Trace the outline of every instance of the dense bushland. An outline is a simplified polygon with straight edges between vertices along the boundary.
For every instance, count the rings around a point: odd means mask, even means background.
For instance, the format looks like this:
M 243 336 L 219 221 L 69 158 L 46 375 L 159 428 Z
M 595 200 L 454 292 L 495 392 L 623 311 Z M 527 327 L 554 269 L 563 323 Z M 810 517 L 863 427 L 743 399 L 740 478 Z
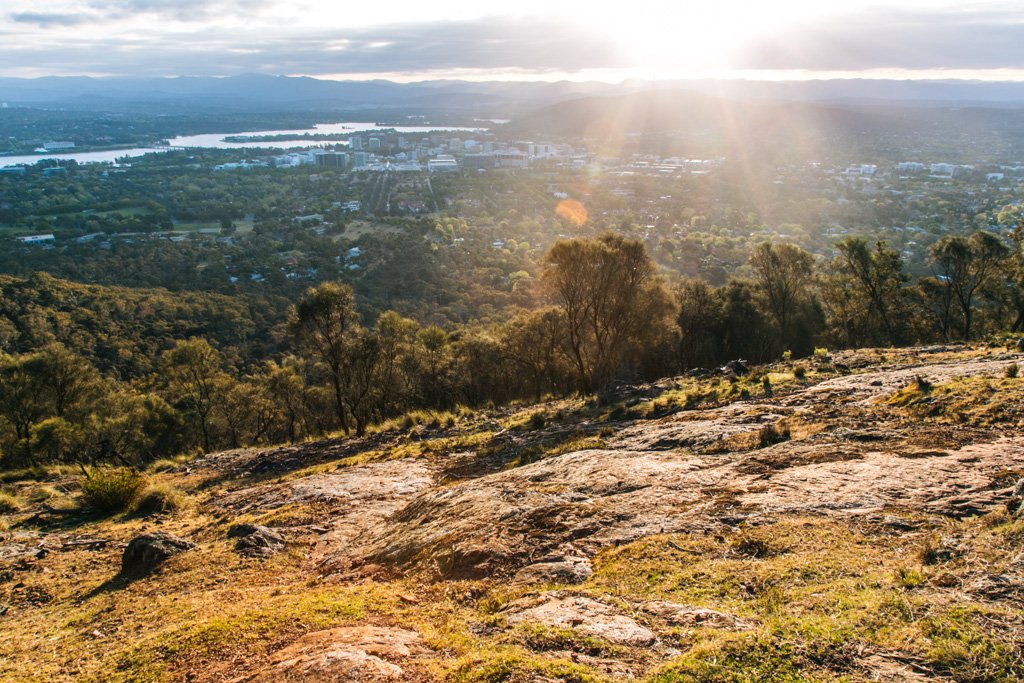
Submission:
M 390 310 L 364 321 L 351 286 L 329 282 L 310 289 L 293 305 L 288 322 L 226 297 L 199 294 L 184 296 L 71 285 L 42 275 L 28 281 L 3 280 L 0 313 L 0 430 L 4 468 L 50 462 L 139 464 L 185 452 L 294 441 L 340 430 L 362 434 L 373 424 L 415 409 L 443 410 L 577 392 L 597 392 L 617 382 L 651 379 L 738 358 L 761 363 L 787 353 L 800 358 L 818 349 L 970 339 L 995 331 L 1024 329 L 1024 261 L 1019 228 L 1008 241 L 988 232 L 943 239 L 932 248 L 933 275 L 910 284 L 898 251 L 851 237 L 837 245 L 834 259 L 822 262 L 796 245 L 763 243 L 754 250 L 749 263 L 751 279 L 733 279 L 716 288 L 701 280 L 667 281 L 640 242 L 612 234 L 559 241 L 547 252 L 530 298 L 534 308 L 512 311 L 504 322 L 443 328 L 419 323 Z

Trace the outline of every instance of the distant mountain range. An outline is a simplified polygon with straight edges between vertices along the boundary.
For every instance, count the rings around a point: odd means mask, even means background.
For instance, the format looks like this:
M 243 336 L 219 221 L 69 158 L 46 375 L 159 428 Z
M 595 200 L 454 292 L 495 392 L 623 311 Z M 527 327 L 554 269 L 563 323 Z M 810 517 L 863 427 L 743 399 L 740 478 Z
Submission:
M 339 81 L 311 78 L 251 74 L 232 77 L 121 78 L 47 77 L 32 79 L 0 78 L 0 101 L 12 106 L 39 106 L 89 110 L 128 110 L 169 104 L 192 105 L 207 110 L 303 110 L 333 108 L 423 107 L 514 115 L 577 97 L 620 95 L 656 89 L 683 90 L 731 98 L 838 103 L 905 102 L 1024 107 L 1024 83 L 1012 82 L 948 81 L 835 80 L 773 82 L 729 80 L 666 81 L 656 82 L 635 80 L 617 84 L 594 82 L 477 82 L 445 80 L 403 84 L 387 81 Z

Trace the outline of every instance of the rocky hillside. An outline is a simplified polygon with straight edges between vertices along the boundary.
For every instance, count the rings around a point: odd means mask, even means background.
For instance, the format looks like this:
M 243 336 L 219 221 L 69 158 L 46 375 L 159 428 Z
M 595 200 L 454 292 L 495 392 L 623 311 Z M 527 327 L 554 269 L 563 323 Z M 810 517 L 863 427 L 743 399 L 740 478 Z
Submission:
M 193 461 L 159 463 L 148 476 L 175 504 L 105 518 L 77 505 L 75 473 L 52 472 L 48 481 L 9 477 L 0 525 L 0 679 L 14 681 L 712 681 L 1015 681 L 1024 675 L 1024 520 L 1017 519 L 1015 485 L 1024 475 L 1024 354 L 1011 347 L 957 347 L 902 350 L 866 350 L 771 366 L 698 373 L 643 386 L 622 387 L 611 397 L 454 415 L 414 415 L 365 437 L 214 454 Z

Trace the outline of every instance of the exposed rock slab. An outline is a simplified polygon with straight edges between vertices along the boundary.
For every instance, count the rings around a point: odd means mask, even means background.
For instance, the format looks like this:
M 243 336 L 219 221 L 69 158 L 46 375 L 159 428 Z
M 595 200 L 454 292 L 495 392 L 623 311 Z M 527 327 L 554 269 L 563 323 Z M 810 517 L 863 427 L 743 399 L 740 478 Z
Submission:
M 9 543 L 0 545 L 0 564 L 4 564 L 24 560 L 30 560 L 39 559 L 45 556 L 47 551 L 42 548 L 29 546 L 21 543 Z
M 1008 492 L 993 485 L 1001 471 L 1014 468 L 1013 462 L 1024 449 L 1024 436 L 1000 438 L 990 443 L 975 444 L 951 451 L 932 451 L 925 457 L 906 458 L 882 451 L 870 450 L 861 459 L 809 464 L 780 470 L 766 480 L 767 489 L 752 492 L 748 490 L 738 497 L 742 503 L 774 512 L 878 511 L 889 505 L 909 505 L 920 510 L 958 518 L 980 514 L 1005 504 Z
M 765 426 L 772 424 L 791 414 L 793 410 L 783 410 L 777 405 L 739 402 L 711 410 L 688 411 L 654 422 L 636 424 L 621 431 L 609 444 L 622 450 L 639 451 L 664 451 L 678 449 L 706 447 L 738 434 L 755 433 Z
M 644 611 L 661 618 L 673 626 L 692 627 L 704 626 L 718 629 L 743 630 L 751 628 L 751 624 L 733 615 L 705 608 L 694 607 L 665 601 L 651 601 L 643 605 Z
M 433 569 L 443 577 L 483 577 L 514 572 L 548 554 L 592 554 L 604 548 L 654 534 L 711 530 L 776 514 L 876 514 L 896 505 L 960 518 L 1004 506 L 1011 492 L 1000 481 L 1005 472 L 1018 469 L 1024 436 L 997 430 L 959 433 L 943 425 L 915 428 L 893 423 L 889 433 L 876 400 L 908 384 L 920 374 L 937 383 L 968 375 L 1001 376 L 1008 359 L 955 363 L 935 363 L 914 368 L 834 378 L 770 402 L 742 402 L 719 408 L 636 423 L 608 441 L 608 448 L 570 453 L 441 488 L 427 487 L 364 532 L 338 535 L 346 543 L 327 550 L 382 564 Z M 784 416 L 824 420 L 823 432 L 754 450 L 702 454 L 700 447 L 708 440 L 756 430 Z M 846 413 L 815 418 L 815 410 L 835 411 L 844 404 Z M 871 438 L 861 438 L 867 424 Z
M 866 405 L 880 396 L 888 394 L 907 386 L 919 376 L 935 384 L 945 383 L 957 377 L 987 375 L 1000 378 L 1007 367 L 1008 359 L 1001 358 L 925 364 L 831 378 L 807 388 L 795 398 L 804 404 L 823 401 L 850 403 L 857 405 Z
M 232 683 L 277 683 L 283 681 L 298 683 L 324 683 L 342 681 L 373 683 L 426 680 L 423 675 L 413 676 L 407 669 L 408 663 L 429 652 L 416 632 L 398 628 L 371 626 L 338 627 L 308 634 L 273 655 L 269 667 L 257 673 L 237 679 Z
M 582 596 L 566 595 L 557 592 L 538 596 L 529 597 L 514 601 L 502 612 L 508 625 L 531 623 L 555 628 L 571 630 L 587 636 L 597 637 L 614 644 L 634 646 L 650 645 L 656 641 L 656 634 L 610 605 Z
M 344 502 L 330 520 L 328 532 L 322 536 L 316 553 L 322 554 L 333 548 L 350 546 L 355 540 L 363 537 L 375 529 L 381 528 L 388 517 L 415 499 L 417 495 L 429 489 L 434 482 L 434 472 L 421 460 L 405 459 L 351 467 L 293 483 L 293 495 L 298 501 L 329 500 Z
M 217 504 L 235 515 L 272 510 L 286 505 L 308 503 L 323 503 L 333 507 L 330 518 L 322 522 L 324 528 L 316 551 L 317 559 L 328 551 L 349 547 L 353 541 L 382 526 L 387 517 L 414 499 L 416 495 L 428 489 L 434 483 L 434 471 L 422 460 L 402 459 L 346 467 L 324 474 L 317 474 L 281 484 L 268 485 L 261 484 L 231 492 L 220 499 Z
M 351 550 L 376 563 L 404 565 L 419 563 L 431 567 L 446 577 L 482 577 L 513 566 L 522 566 L 538 555 L 557 552 L 574 541 L 586 551 L 682 527 L 681 506 L 699 502 L 701 490 L 690 485 L 675 487 L 691 479 L 696 482 L 707 463 L 679 458 L 665 453 L 589 450 L 564 455 L 509 471 L 493 474 L 447 488 L 427 490 L 364 537 Z M 712 473 L 706 473 L 705 481 L 719 478 Z
M 585 581 L 594 573 L 590 561 L 586 557 L 572 556 L 554 556 L 526 566 L 519 570 L 514 577 L 513 582 L 519 584 L 559 583 L 566 584 L 577 584 Z
M 898 504 L 961 518 L 1005 504 L 1006 492 L 993 485 L 1002 472 L 1018 466 L 1024 437 L 1008 437 L 922 458 L 905 458 L 875 448 L 855 457 L 839 452 L 832 461 L 827 443 L 785 443 L 750 454 L 710 457 L 604 450 L 579 451 L 443 489 L 427 490 L 352 547 L 375 562 L 402 565 L 417 563 L 435 568 L 444 576 L 486 576 L 508 567 L 521 567 L 539 552 L 549 554 L 571 543 L 587 553 L 652 534 L 690 531 L 753 516 L 783 513 L 800 514 L 873 513 Z M 777 455 L 767 467 L 763 462 L 772 452 Z

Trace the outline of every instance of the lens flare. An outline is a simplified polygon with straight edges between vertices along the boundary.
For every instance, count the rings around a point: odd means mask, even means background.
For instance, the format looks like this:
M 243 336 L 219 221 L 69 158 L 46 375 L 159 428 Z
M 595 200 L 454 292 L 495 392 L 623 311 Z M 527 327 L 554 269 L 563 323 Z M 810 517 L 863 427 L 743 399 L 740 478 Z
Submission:
M 582 203 L 574 199 L 567 199 L 559 202 L 556 208 L 555 212 L 557 216 L 577 227 L 582 226 L 588 220 L 588 214 L 586 209 Z

